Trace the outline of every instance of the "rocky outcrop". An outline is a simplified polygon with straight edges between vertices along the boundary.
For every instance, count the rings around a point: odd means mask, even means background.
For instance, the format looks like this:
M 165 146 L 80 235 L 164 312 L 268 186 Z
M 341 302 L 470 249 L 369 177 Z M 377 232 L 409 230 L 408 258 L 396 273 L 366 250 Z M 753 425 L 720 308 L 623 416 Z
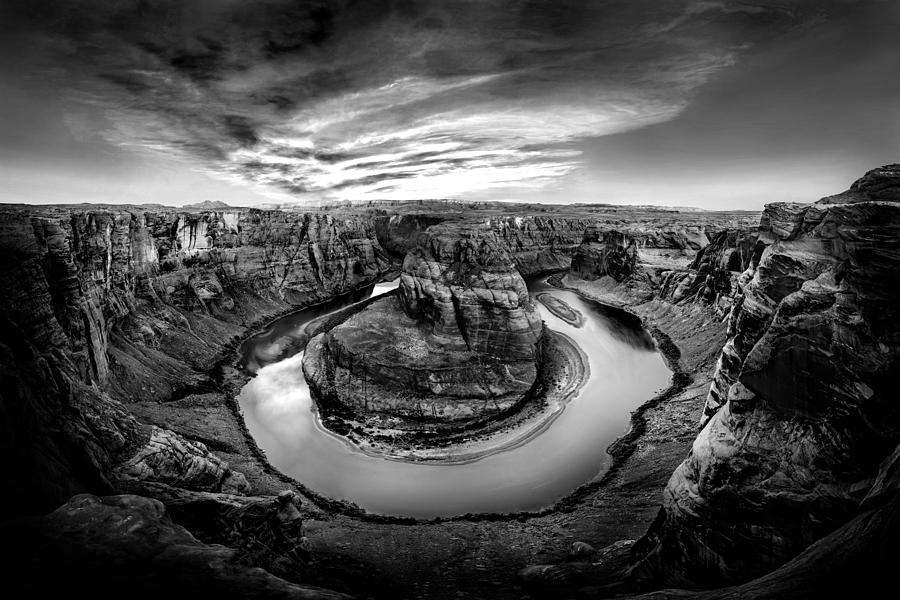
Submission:
M 2 425 L 9 457 L 29 454 L 23 447 L 41 449 L 13 465 L 24 471 L 13 476 L 20 492 L 15 501 L 35 511 L 56 506 L 77 491 L 110 492 L 118 475 L 145 477 L 212 491 L 243 489 L 222 474 L 230 472 L 205 449 L 171 434 L 138 425 L 115 399 L 164 401 L 180 388 L 205 382 L 205 371 L 234 336 L 262 318 L 374 282 L 390 265 L 367 220 L 251 210 L 183 213 L 177 211 L 32 209 L 11 207 L 0 212 L 0 251 L 5 256 L 0 269 L 3 365 L 11 395 L 3 398 Z M 130 460 L 129 467 L 112 474 L 118 463 Z M 143 446 L 143 459 L 134 454 Z
M 701 423 L 703 427 L 687 460 L 676 470 L 667 486 L 660 518 L 640 545 L 645 557 L 632 574 L 651 573 L 674 585 L 742 581 L 778 566 L 855 516 L 881 461 L 898 445 L 900 414 L 894 401 L 900 374 L 900 331 L 898 320 L 900 250 L 900 165 L 872 170 L 847 192 L 810 204 L 769 204 L 761 221 L 759 239 L 771 243 L 741 279 L 741 290 L 729 320 L 729 335 L 717 367 Z
M 346 596 L 319 588 L 292 583 L 244 563 L 241 552 L 218 544 L 208 545 L 198 540 L 183 527 L 172 522 L 163 504 L 157 500 L 130 495 L 100 497 L 85 494 L 77 496 L 47 516 L 0 526 L 4 540 L 17 550 L 6 557 L 5 588 L 16 597 L 43 597 L 67 595 L 76 597 L 117 598 L 124 595 L 135 598 L 176 597 L 338 599 Z
M 382 247 L 401 262 L 407 253 L 421 243 L 428 228 L 452 218 L 451 216 L 436 212 L 398 215 L 380 215 L 373 217 L 374 228 L 379 242 Z
M 538 215 L 521 216 L 494 217 L 487 222 L 495 233 L 500 243 L 514 261 L 519 272 L 526 277 L 568 269 L 571 263 L 573 254 L 582 240 L 584 232 L 594 221 L 592 219 L 577 217 L 553 217 Z
M 300 511 L 302 504 L 299 495 L 290 490 L 284 490 L 276 496 L 240 496 L 224 493 L 189 491 L 158 483 L 145 484 L 140 487 L 143 493 L 163 502 L 167 512 L 175 522 L 187 528 L 197 539 L 206 544 L 220 544 L 236 550 L 239 562 L 262 567 L 272 574 L 295 583 L 307 582 L 315 578 L 311 555 L 308 550 Z
M 181 488 L 237 494 L 246 494 L 250 492 L 250 487 L 243 475 L 232 471 L 225 462 L 211 454 L 203 443 L 188 441 L 171 431 L 152 425 L 149 438 L 145 444 L 139 447 L 135 453 L 117 465 L 114 471 L 116 478 L 123 480 L 136 480 L 142 482 L 157 482 Z
M 572 271 L 576 276 L 589 280 L 598 279 L 605 276 L 609 276 L 617 282 L 622 282 L 634 275 L 638 265 L 638 251 L 636 241 L 622 232 L 592 227 L 585 231 L 584 237 L 576 252 L 572 265 Z
M 404 261 L 399 290 L 399 297 L 404 310 L 410 317 L 423 319 L 432 326 L 433 335 L 440 337 L 461 337 L 470 351 L 513 360 L 533 360 L 542 329 L 540 317 L 528 294 L 524 281 L 507 253 L 491 230 L 477 225 L 440 225 L 431 228 L 424 243 L 409 253 Z
M 398 295 L 377 301 L 333 329 L 311 340 L 304 358 L 304 372 L 320 403 L 360 415 L 374 414 L 442 420 L 464 420 L 504 411 L 517 403 L 535 381 L 538 346 L 543 330 L 541 319 L 514 264 L 490 228 L 475 224 L 442 224 L 430 228 L 422 244 L 406 255 Z
M 738 279 L 741 273 L 758 261 L 765 244 L 758 243 L 757 228 L 725 229 L 714 235 L 709 245 L 699 251 L 696 257 L 687 270 L 673 270 L 662 273 L 659 292 L 659 297 L 673 303 L 690 302 L 699 302 L 713 307 L 719 317 L 724 318 L 729 314 L 739 290 Z

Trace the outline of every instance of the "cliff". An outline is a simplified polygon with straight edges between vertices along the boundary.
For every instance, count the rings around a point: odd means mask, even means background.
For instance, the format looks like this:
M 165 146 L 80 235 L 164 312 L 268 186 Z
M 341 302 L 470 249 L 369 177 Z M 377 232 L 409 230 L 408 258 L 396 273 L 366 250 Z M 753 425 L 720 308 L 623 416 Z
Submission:
M 900 263 L 900 166 L 894 165 L 870 171 L 846 192 L 811 204 L 776 204 L 766 207 L 758 237 L 769 244 L 740 279 L 741 290 L 728 322 L 728 337 L 720 358 L 701 421 L 702 428 L 687 459 L 672 476 L 666 488 L 661 515 L 642 544 L 647 555 L 633 573 L 653 573 L 672 585 L 741 581 L 773 569 L 854 517 L 880 466 L 900 441 L 895 386 L 900 377 L 900 334 L 897 317 L 900 287 L 896 277 Z
M 513 262 L 491 229 L 480 224 L 447 223 L 430 227 L 420 244 L 405 257 L 397 296 L 379 300 L 327 332 L 310 341 L 302 368 L 320 403 L 359 415 L 381 415 L 433 419 L 441 421 L 470 419 L 504 411 L 518 402 L 536 379 L 538 344 L 543 331 L 542 321 Z
M 725 318 L 730 313 L 739 290 L 739 276 L 758 260 L 766 244 L 759 241 L 757 228 L 746 227 L 721 230 L 713 236 L 709 244 L 698 252 L 696 257 L 687 270 L 673 270 L 662 273 L 659 292 L 659 296 L 673 303 L 698 302 L 712 306 L 719 318 Z
M 369 224 L 362 219 L 338 220 L 327 217 L 256 211 L 182 213 L 170 212 L 47 210 L 38 212 L 11 208 L 0 213 L 0 249 L 6 258 L 0 271 L 0 302 L 7 383 L 17 392 L 4 400 L 4 442 L 22 476 L 14 478 L 18 495 L 3 497 L 29 511 L 58 505 L 75 492 L 95 489 L 93 481 L 106 481 L 122 462 L 132 460 L 132 473 L 150 474 L 154 469 L 137 468 L 136 455 L 144 445 L 169 447 L 176 463 L 187 453 L 212 461 L 207 450 L 138 424 L 114 398 L 165 400 L 179 388 L 203 382 L 211 362 L 233 337 L 244 332 L 247 326 L 295 305 L 313 302 L 375 281 L 389 266 Z M 196 471 L 228 472 L 227 465 L 209 465 Z M 157 473 L 180 469 L 178 465 L 154 468 Z M 32 398 L 23 405 L 13 401 L 16 397 Z
M 609 276 L 617 282 L 622 282 L 636 274 L 638 255 L 637 243 L 634 239 L 621 232 L 613 230 L 603 230 L 597 227 L 590 227 L 585 233 L 571 266 L 571 272 L 584 279 L 591 280 Z
M 529 296 L 524 282 L 509 255 L 492 230 L 477 226 L 453 224 L 430 227 L 425 242 L 409 253 L 404 261 L 399 290 L 399 296 L 405 312 L 413 318 L 422 318 L 431 324 L 435 336 L 461 336 L 467 347 L 473 351 L 514 360 L 534 360 L 535 346 L 541 334 L 541 319 Z
M 584 217 L 551 217 L 539 215 L 496 217 L 488 219 L 488 225 L 495 232 L 500 243 L 513 260 L 523 277 L 528 277 L 568 269 L 571 263 L 572 257 L 583 237 L 583 232 L 595 221 Z
M 153 415 L 159 402 L 168 402 L 185 391 L 212 387 L 209 370 L 225 349 L 251 327 L 295 306 L 311 303 L 373 282 L 390 267 L 369 224 L 362 220 L 336 220 L 329 217 L 248 211 L 183 213 L 176 211 L 46 209 L 11 207 L 0 212 L 0 377 L 4 386 L 0 401 L 0 441 L 9 479 L 8 493 L 1 495 L 5 518 L 49 511 L 79 493 L 110 494 L 128 492 L 158 498 L 199 531 L 215 521 L 218 533 L 204 541 L 229 544 L 235 551 L 189 539 L 180 543 L 171 523 L 160 522 L 157 508 L 145 512 L 149 498 L 81 503 L 61 509 L 33 528 L 13 529 L 23 560 L 72 562 L 99 576 L 116 578 L 105 569 L 110 552 L 154 552 L 163 547 L 187 574 L 243 589 L 256 583 L 292 596 L 307 594 L 308 590 L 243 565 L 259 566 L 295 582 L 306 578 L 297 535 L 283 535 L 275 516 L 285 509 L 271 498 L 254 498 L 249 480 L 203 442 L 223 446 L 217 438 L 189 439 L 171 430 L 167 418 L 135 419 L 133 412 Z M 176 581 L 173 564 L 155 562 L 150 554 L 140 564 L 157 573 Z M 26 570 L 18 582 L 28 589 L 47 589 Z M 146 522 L 145 531 L 122 532 L 111 524 Z M 198 562 L 203 556 L 223 566 L 206 570 Z M 122 572 L 136 574 L 136 564 Z M 292 531 L 300 530 L 298 514 Z

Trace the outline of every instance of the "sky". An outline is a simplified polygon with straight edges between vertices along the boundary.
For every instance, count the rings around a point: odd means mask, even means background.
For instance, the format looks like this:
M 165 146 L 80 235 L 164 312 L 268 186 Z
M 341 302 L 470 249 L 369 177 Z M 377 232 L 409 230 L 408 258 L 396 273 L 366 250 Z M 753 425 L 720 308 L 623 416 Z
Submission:
M 214 199 L 233 204 L 441 198 L 559 203 L 592 202 L 757 210 L 771 201 L 809 201 L 844 190 L 868 169 L 900 159 L 900 2 L 873 0 L 765 0 L 759 3 L 730 0 L 254 0 L 0 0 L 0 202 L 48 203 L 79 202 L 182 205 Z

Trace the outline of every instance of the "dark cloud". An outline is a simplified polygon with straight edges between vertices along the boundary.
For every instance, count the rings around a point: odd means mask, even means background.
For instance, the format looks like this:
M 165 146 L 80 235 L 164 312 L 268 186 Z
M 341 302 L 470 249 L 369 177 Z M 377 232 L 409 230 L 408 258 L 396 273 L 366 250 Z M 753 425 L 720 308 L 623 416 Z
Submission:
M 251 120 L 244 116 L 230 114 L 224 116 L 223 121 L 229 135 L 237 141 L 241 146 L 251 146 L 257 143 L 259 139 Z
M 334 0 L 153 0 L 6 0 L 0 15 L 0 33 L 16 40 L 17 59 L 5 59 L 5 68 L 24 70 L 66 94 L 67 102 L 88 105 L 108 123 L 99 133 L 111 145 L 180 152 L 210 171 L 300 193 L 313 192 L 359 198 L 388 190 L 406 196 L 425 193 L 447 196 L 508 190 L 516 181 L 524 191 L 534 191 L 592 169 L 603 172 L 585 160 L 602 152 L 587 142 L 676 121 L 706 83 L 737 68 L 748 53 L 865 5 L 886 6 L 877 2 L 776 0 L 760 5 L 732 0 L 607 1 L 561 0 Z

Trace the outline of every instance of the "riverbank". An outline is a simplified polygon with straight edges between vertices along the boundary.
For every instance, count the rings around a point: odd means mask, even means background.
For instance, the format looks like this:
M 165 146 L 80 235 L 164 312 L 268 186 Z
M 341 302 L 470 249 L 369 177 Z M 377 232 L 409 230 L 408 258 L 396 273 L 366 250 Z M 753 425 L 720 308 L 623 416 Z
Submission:
M 438 447 L 434 440 L 420 439 L 418 445 L 407 442 L 398 449 L 395 439 L 380 447 L 361 436 L 353 434 L 360 430 L 356 424 L 341 424 L 349 438 L 369 454 L 383 458 L 407 459 L 415 456 L 424 461 L 459 463 L 471 462 L 492 453 L 516 447 L 542 432 L 559 413 L 566 400 L 576 393 L 582 379 L 579 372 L 571 370 L 572 360 L 556 362 L 569 363 L 569 377 L 564 377 L 549 405 L 536 404 L 513 421 L 495 422 L 487 432 L 460 431 L 455 436 L 461 442 L 453 446 L 454 439 L 441 440 L 445 447 Z M 647 429 L 643 416 L 647 410 L 675 396 L 688 386 L 690 379 L 678 365 L 678 350 L 660 329 L 654 328 L 654 338 L 673 374 L 670 385 L 634 411 L 626 433 L 618 438 L 609 446 L 607 463 L 601 474 L 555 503 L 540 510 L 500 514 L 468 515 L 453 518 L 483 519 L 524 518 L 548 514 L 558 510 L 570 510 L 605 482 L 610 476 L 621 468 L 622 463 L 636 448 L 635 440 Z M 341 322 L 367 305 L 371 299 L 316 319 L 305 328 L 309 333 L 318 333 Z M 411 519 L 367 514 L 352 503 L 330 499 L 324 499 L 327 506 L 353 516 L 383 522 L 396 522 L 409 523 Z M 284 481 L 295 485 L 319 503 L 323 497 L 306 489 L 295 480 L 280 473 L 269 465 L 263 451 L 257 447 L 257 452 L 270 469 Z M 555 343 L 548 346 L 548 358 L 557 355 L 560 348 L 573 349 L 571 344 L 559 344 L 564 338 L 550 336 Z M 236 382 L 233 386 L 235 397 L 243 382 Z M 617 318 L 639 318 L 628 312 Z M 554 376 L 549 376 L 547 382 L 559 379 Z M 579 363 L 586 365 L 581 353 Z M 549 375 L 558 369 L 552 369 L 544 374 Z M 257 446 L 251 436 L 250 443 Z
M 307 541 L 315 567 L 324 578 L 348 577 L 365 567 L 370 594 L 379 596 L 378 590 L 389 589 L 383 596 L 454 598 L 460 593 L 482 598 L 484 589 L 494 590 L 493 596 L 502 600 L 522 596 L 515 573 L 526 565 L 570 560 L 570 548 L 576 540 L 600 548 L 621 539 L 634 539 L 642 535 L 658 512 L 661 491 L 674 468 L 680 463 L 693 440 L 717 352 L 725 328 L 704 307 L 676 306 L 660 301 L 632 305 L 598 291 L 591 283 L 566 280 L 566 286 L 577 289 L 583 297 L 622 307 L 642 319 L 674 372 L 693 373 L 693 382 L 650 399 L 632 416 L 630 429 L 615 443 L 609 471 L 598 481 L 583 486 L 553 506 L 541 511 L 509 514 L 483 514 L 421 520 L 369 514 L 348 503 L 321 496 L 273 468 L 246 429 L 235 397 L 251 376 L 240 370 L 234 349 L 221 360 L 215 391 L 189 396 L 163 408 L 168 426 L 193 439 L 217 440 L 209 448 L 246 476 L 256 494 L 273 495 L 288 487 L 300 493 Z M 387 542 L 393 551 L 383 551 Z
M 541 358 L 535 384 L 518 403 L 506 411 L 469 423 L 453 426 L 433 427 L 423 424 L 417 429 L 393 429 L 384 424 L 385 419 L 362 420 L 358 417 L 345 417 L 327 410 L 322 404 L 318 404 L 317 415 L 322 426 L 352 441 L 358 450 L 368 455 L 385 459 L 446 464 L 463 464 L 521 446 L 545 431 L 561 413 L 570 400 L 576 396 L 589 376 L 588 358 L 573 339 L 561 333 L 546 329 L 541 347 Z

